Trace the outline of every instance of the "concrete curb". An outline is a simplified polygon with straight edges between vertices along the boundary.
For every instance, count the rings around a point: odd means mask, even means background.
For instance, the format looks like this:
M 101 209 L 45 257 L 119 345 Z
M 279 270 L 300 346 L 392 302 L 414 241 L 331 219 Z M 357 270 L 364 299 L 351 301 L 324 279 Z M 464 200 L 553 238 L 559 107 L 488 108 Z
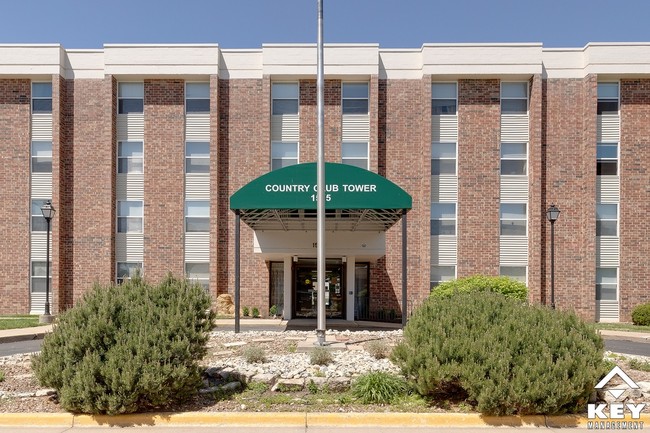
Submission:
M 639 419 L 633 419 L 627 415 L 624 419 L 590 420 L 583 415 L 569 415 L 547 416 L 542 415 L 520 416 L 485 416 L 473 413 L 362 413 L 267 412 L 263 413 L 241 412 L 188 412 L 184 413 L 149 413 L 111 416 L 103 415 L 75 415 L 67 413 L 0 413 L 0 427 L 86 427 L 177 426 L 250 427 L 295 427 L 299 428 L 320 427 L 442 427 L 455 428 L 535 427 L 550 428 L 585 428 L 589 422 L 597 421 L 610 422 L 641 422 L 650 426 L 650 414 L 642 414 Z
M 52 325 L 41 326 L 28 328 L 23 328 L 4 330 L 0 330 L 0 344 L 5 343 L 11 343 L 21 341 L 26 341 L 30 340 L 43 339 L 46 334 L 52 332 Z

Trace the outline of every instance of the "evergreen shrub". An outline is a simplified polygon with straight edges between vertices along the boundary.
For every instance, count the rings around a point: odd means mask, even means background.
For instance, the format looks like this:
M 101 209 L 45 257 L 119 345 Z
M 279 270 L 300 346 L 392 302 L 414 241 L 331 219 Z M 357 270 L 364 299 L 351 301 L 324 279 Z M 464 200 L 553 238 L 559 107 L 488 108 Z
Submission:
M 650 325 L 650 303 L 647 303 L 638 305 L 633 309 L 632 314 L 632 320 L 634 325 L 646 326 Z
M 118 286 L 96 286 L 75 306 L 61 315 L 52 333 L 45 337 L 40 355 L 33 357 L 33 369 L 41 385 L 56 389 L 63 408 L 71 412 L 97 414 L 122 414 L 164 407 L 187 400 L 194 396 L 202 385 L 201 371 L 197 363 L 207 352 L 206 346 L 214 321 L 210 298 L 199 284 L 176 279 L 169 275 L 159 285 L 149 285 L 138 276 Z
M 525 284 L 505 276 L 488 276 L 476 275 L 472 276 L 443 282 L 433 288 L 431 295 L 438 298 L 448 297 L 457 292 L 495 292 L 500 293 L 509 298 L 517 299 L 523 301 L 527 300 L 528 289 Z
M 409 379 L 413 381 L 417 392 L 426 397 L 435 397 L 453 388 L 466 392 L 468 399 L 482 413 L 498 415 L 522 414 L 558 414 L 584 409 L 590 395 L 603 372 L 603 341 L 595 329 L 572 313 L 557 311 L 540 306 L 532 306 L 496 293 L 458 293 L 442 299 L 430 297 L 415 311 L 404 330 L 403 341 L 394 348 L 391 357 Z

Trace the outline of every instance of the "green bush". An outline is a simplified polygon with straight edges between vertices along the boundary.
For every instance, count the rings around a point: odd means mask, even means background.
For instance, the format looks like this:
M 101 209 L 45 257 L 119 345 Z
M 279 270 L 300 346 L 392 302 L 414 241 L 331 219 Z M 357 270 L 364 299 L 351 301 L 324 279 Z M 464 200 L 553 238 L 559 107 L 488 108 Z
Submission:
M 405 328 L 402 342 L 393 349 L 392 359 L 414 383 L 418 392 L 427 397 L 435 397 L 446 390 L 459 388 L 467 393 L 468 402 L 474 403 L 480 412 L 499 415 L 518 414 L 555 414 L 583 409 L 602 371 L 603 361 L 603 341 L 592 326 L 582 321 L 574 314 L 526 304 L 495 293 L 458 293 L 443 299 L 429 298 L 416 310 Z
M 252 317 L 254 318 L 258 318 L 260 317 L 260 313 L 258 308 L 257 307 L 253 307 L 252 310 Z
M 404 377 L 385 372 L 378 371 L 363 374 L 356 379 L 352 386 L 352 394 L 364 404 L 390 404 L 396 399 L 407 394 L 409 389 L 408 384 Z
M 432 289 L 432 296 L 440 298 L 448 297 L 457 292 L 495 292 L 500 293 L 507 297 L 525 301 L 527 298 L 528 291 L 527 286 L 523 283 L 504 276 L 497 277 L 489 276 L 477 275 L 444 282 Z
M 638 305 L 633 309 L 632 314 L 632 320 L 634 325 L 646 326 L 650 325 L 650 303 L 645 303 L 647 304 L 642 304 Z
M 52 333 L 45 337 L 40 355 L 33 357 L 33 369 L 41 385 L 57 389 L 62 408 L 72 412 L 118 414 L 163 407 L 188 400 L 195 395 L 202 385 L 201 371 L 197 363 L 207 353 L 206 344 L 214 324 L 214 314 L 210 309 L 211 301 L 201 286 L 168 276 L 159 285 L 149 285 L 138 276 L 121 285 L 104 287 L 97 285 L 74 307 L 61 315 Z
M 269 315 L 274 318 L 278 315 L 278 308 L 276 305 L 272 305 L 269 310 Z
M 250 311 L 249 307 L 244 306 L 242 309 L 242 313 L 244 317 L 249 317 L 250 313 Z
M 0 382 L 3 382 L 5 380 L 6 376 L 4 372 L 5 371 L 0 370 Z

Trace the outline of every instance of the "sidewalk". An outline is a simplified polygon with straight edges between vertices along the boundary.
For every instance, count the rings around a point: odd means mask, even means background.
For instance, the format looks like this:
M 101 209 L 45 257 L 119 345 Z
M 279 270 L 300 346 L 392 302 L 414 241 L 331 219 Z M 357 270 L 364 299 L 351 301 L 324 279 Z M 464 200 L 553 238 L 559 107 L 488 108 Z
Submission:
M 240 328 L 241 332 L 245 332 L 249 330 L 257 331 L 261 330 L 270 331 L 301 330 L 316 330 L 316 319 L 293 319 L 289 321 L 280 319 L 265 319 L 241 318 L 240 323 Z M 41 339 L 52 330 L 52 325 L 45 325 L 36 327 L 2 330 L 0 330 L 0 344 L 21 341 Z M 348 321 L 339 319 L 331 319 L 326 322 L 327 330 L 335 329 L 340 331 L 348 329 L 351 331 L 374 330 L 384 330 L 401 329 L 401 324 L 392 323 Z M 216 319 L 216 331 L 234 331 L 235 322 L 234 319 Z

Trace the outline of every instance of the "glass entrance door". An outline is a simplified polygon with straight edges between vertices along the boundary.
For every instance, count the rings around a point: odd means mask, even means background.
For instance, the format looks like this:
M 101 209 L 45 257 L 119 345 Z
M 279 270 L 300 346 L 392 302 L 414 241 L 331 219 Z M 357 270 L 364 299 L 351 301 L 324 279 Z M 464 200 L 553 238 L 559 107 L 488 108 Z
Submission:
M 315 259 L 301 260 L 294 264 L 294 273 L 295 317 L 300 318 L 317 318 L 317 290 L 318 286 L 317 275 L 317 264 Z M 325 285 L 326 318 L 344 318 L 344 311 L 345 291 L 344 282 L 345 280 L 343 263 L 339 260 L 326 260 Z

